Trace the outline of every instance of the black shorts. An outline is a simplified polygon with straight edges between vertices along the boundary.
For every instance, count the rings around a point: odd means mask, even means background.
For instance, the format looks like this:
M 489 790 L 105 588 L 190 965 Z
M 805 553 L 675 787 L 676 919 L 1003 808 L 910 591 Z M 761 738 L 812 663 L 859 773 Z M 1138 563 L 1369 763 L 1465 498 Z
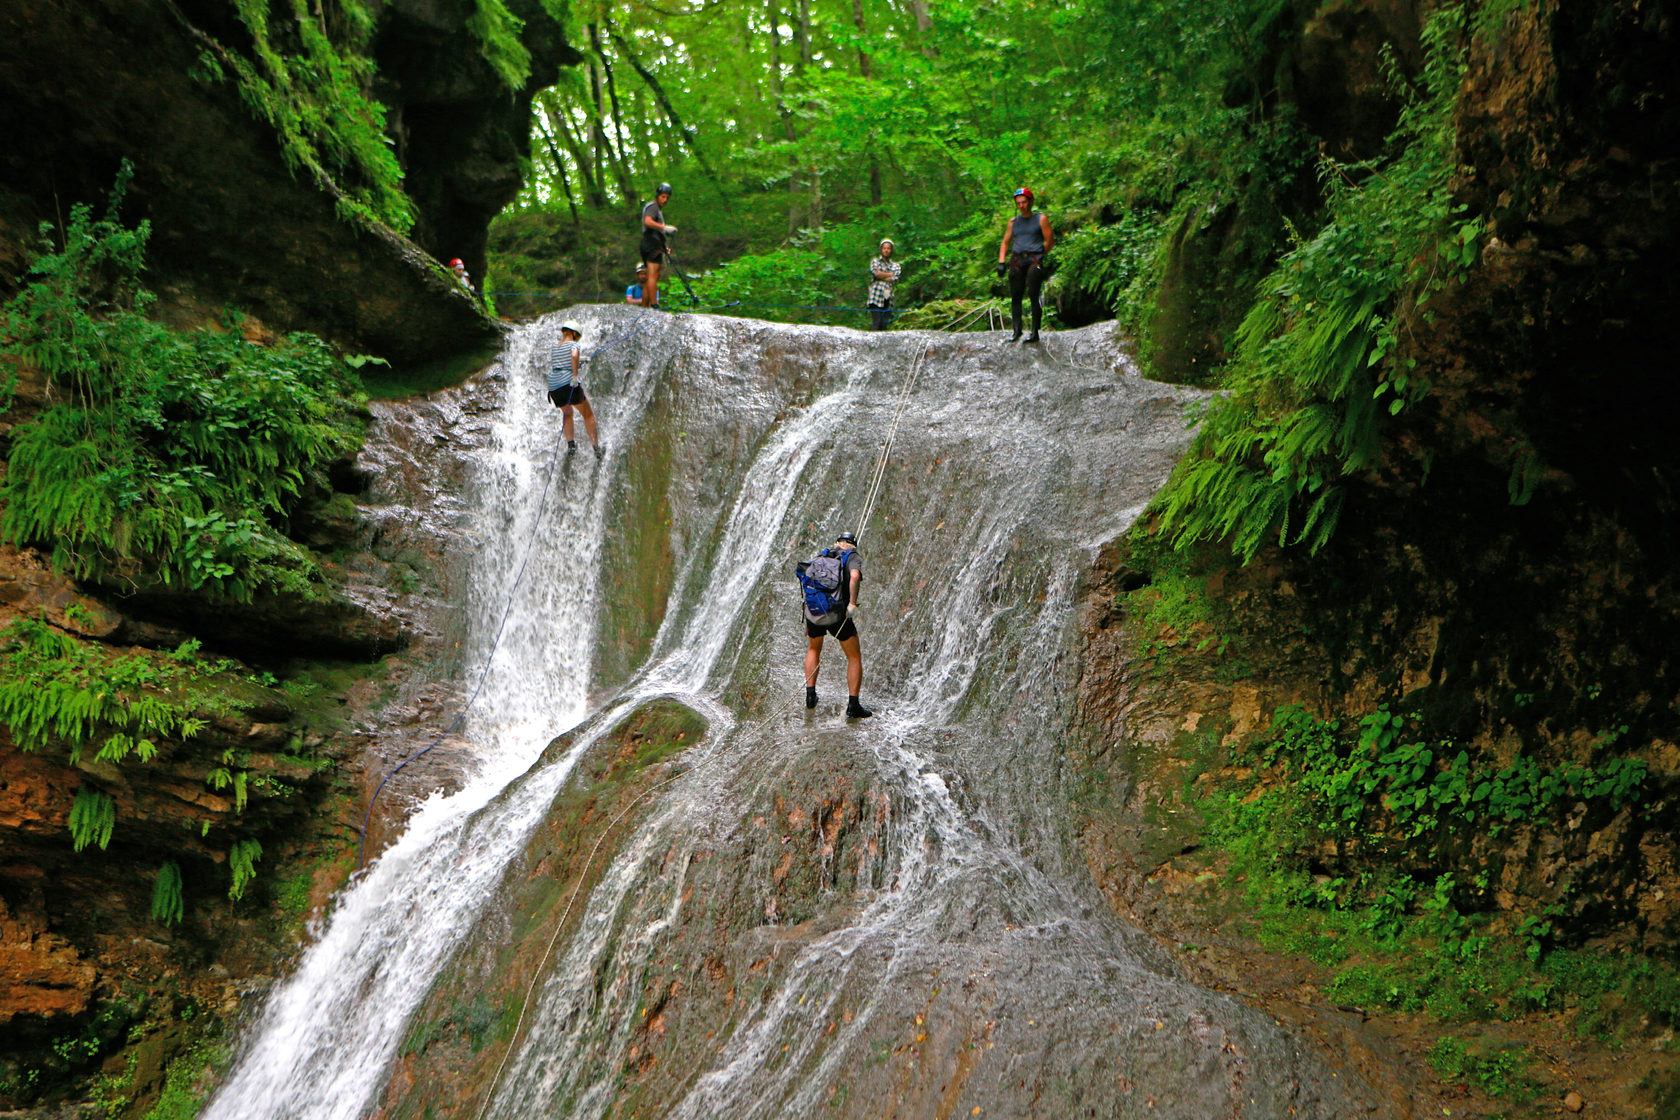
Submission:
M 575 384 L 549 391 L 548 397 L 556 407 L 587 403 L 587 399 L 581 385 Z
M 643 263 L 657 263 L 662 260 L 665 248 L 665 243 L 661 237 L 649 231 L 643 235 L 640 244 L 640 255 Z
M 851 617 L 847 616 L 837 623 L 825 626 L 813 623 L 806 617 L 806 630 L 809 638 L 819 638 L 827 635 L 842 641 L 848 640 L 857 636 L 857 629 Z

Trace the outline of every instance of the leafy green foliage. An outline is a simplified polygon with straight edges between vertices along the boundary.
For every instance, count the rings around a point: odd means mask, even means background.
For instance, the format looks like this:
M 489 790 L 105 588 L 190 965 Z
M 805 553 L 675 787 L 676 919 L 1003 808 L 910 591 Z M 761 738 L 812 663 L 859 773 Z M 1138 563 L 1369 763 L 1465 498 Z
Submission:
M 532 173 L 516 205 L 522 210 L 622 212 L 626 253 L 638 234 L 632 215 L 660 178 L 677 183 L 669 217 L 685 230 L 672 244 L 679 252 L 704 222 L 749 236 L 752 276 L 718 278 L 742 302 L 861 307 L 876 238 L 893 236 L 905 269 L 896 297 L 900 308 L 951 298 L 977 300 L 1002 290 L 990 270 L 1016 185 L 1033 185 L 1065 241 L 1055 291 L 1125 310 L 1129 323 L 1142 323 L 1168 234 L 1188 215 L 1222 213 L 1250 189 L 1263 195 L 1298 166 L 1312 142 L 1263 105 L 1272 26 L 1285 8 L 1274 0 L 1105 0 L 1048 6 L 1029 0 L 974 5 L 946 0 L 859 8 L 846 0 L 715 3 L 591 9 L 589 59 L 536 100 Z M 1254 93 L 1232 109 L 1223 89 L 1238 72 Z M 755 317 L 791 318 L 775 307 L 753 307 Z M 827 234 L 855 225 L 849 246 Z M 857 313 L 830 319 L 862 326 Z
M 530 54 L 519 38 L 524 23 L 509 11 L 503 0 L 474 0 L 474 14 L 467 19 L 467 28 L 479 39 L 482 54 L 509 89 L 520 90 L 530 71 Z
M 229 898 L 236 901 L 242 897 L 246 889 L 256 876 L 255 864 L 261 858 L 262 848 L 261 843 L 254 839 L 235 840 L 228 853 L 228 864 L 232 878 L 229 890 Z
M 1406 741 L 1403 719 L 1383 708 L 1361 719 L 1355 743 L 1346 743 L 1337 721 L 1321 721 L 1297 707 L 1279 711 L 1263 758 L 1279 767 L 1310 808 L 1311 827 L 1329 839 L 1416 849 L 1420 841 L 1431 852 L 1450 836 L 1485 832 L 1494 836 L 1514 824 L 1550 818 L 1559 802 L 1580 800 L 1616 811 L 1633 801 L 1641 791 L 1648 771 L 1642 759 L 1622 756 L 1592 767 L 1577 761 L 1549 769 L 1526 755 L 1497 768 L 1473 760 L 1469 751 L 1448 742 Z
M 166 586 L 244 600 L 263 588 L 310 595 L 320 586 L 314 557 L 273 528 L 289 511 L 310 478 L 357 446 L 361 427 L 349 373 L 322 342 L 308 335 L 291 335 L 272 349 L 244 341 L 231 321 L 228 332 L 177 333 L 144 317 L 150 297 L 139 281 L 148 228 L 125 229 L 117 219 L 113 211 L 96 220 L 85 205 L 73 208 L 61 248 L 34 260 L 26 287 L 0 313 L 0 348 L 38 367 L 65 398 L 13 432 L 0 535 L 13 544 L 42 546 L 56 568 L 80 579 Z
M 380 0 L 342 0 L 312 9 L 306 0 L 292 0 L 289 5 L 268 0 L 231 0 L 232 6 L 251 37 L 253 58 L 246 58 L 203 34 L 198 76 L 207 81 L 219 80 L 231 69 L 248 108 L 274 128 L 287 164 L 294 173 L 305 172 L 334 194 L 340 212 L 345 218 L 378 221 L 405 233 L 414 223 L 411 203 L 402 189 L 402 171 L 386 138 L 384 108 L 366 93 L 373 78 L 373 62 L 366 52 Z M 289 7 L 280 29 L 273 26 L 270 16 Z M 278 42 L 294 43 L 295 53 L 284 54 Z M 335 43 L 328 27 L 336 29 L 340 41 Z M 330 25 L 325 15 L 330 7 L 335 17 Z
M 226 1069 L 232 1058 L 231 1049 L 225 1040 L 211 1036 L 202 1038 L 170 1062 L 165 1074 L 164 1087 L 157 1101 L 145 1114 L 145 1120 L 195 1120 L 217 1080 L 212 1075 Z
M 1482 226 L 1452 202 L 1453 108 L 1463 69 L 1464 13 L 1454 7 L 1432 16 L 1425 35 L 1429 62 L 1392 142 L 1400 151 L 1394 159 L 1350 166 L 1325 162 L 1330 220 L 1314 237 L 1302 239 L 1262 284 L 1260 297 L 1241 326 L 1230 394 L 1212 408 L 1194 448 L 1158 500 L 1161 529 L 1177 544 L 1198 540 L 1226 541 L 1245 560 L 1271 540 L 1319 549 L 1335 529 L 1343 497 L 1341 479 L 1379 464 L 1381 421 L 1421 402 L 1430 393 L 1429 381 L 1400 347 L 1403 334 L 1428 317 L 1425 305 L 1435 292 L 1459 279 L 1476 258 Z
M 1548 825 L 1566 803 L 1603 818 L 1650 795 L 1643 762 L 1623 757 L 1545 768 L 1525 756 L 1497 765 L 1460 747 L 1407 734 L 1408 722 L 1383 708 L 1350 725 L 1285 708 L 1258 754 L 1266 770 L 1200 798 L 1212 846 L 1228 855 L 1232 874 L 1244 884 L 1261 917 L 1260 940 L 1270 948 L 1309 957 L 1335 972 L 1325 991 L 1343 1003 L 1429 1013 L 1447 1020 L 1496 1017 L 1579 1004 L 1584 1025 L 1602 1015 L 1626 1027 L 1628 1007 L 1637 1007 L 1655 1023 L 1680 1023 L 1680 971 L 1654 960 L 1555 947 L 1563 902 L 1538 913 L 1498 916 L 1492 910 L 1487 872 L 1459 862 L 1470 838 L 1525 824 Z
M 184 915 L 183 877 L 178 862 L 168 860 L 159 869 L 155 879 L 150 911 L 152 919 L 165 925 L 180 924 Z
M 142 763 L 153 761 L 165 742 L 188 740 L 198 734 L 205 722 L 199 712 L 219 706 L 212 674 L 225 668 L 223 663 L 205 663 L 185 646 L 161 658 L 141 653 L 114 655 L 97 644 L 78 639 L 32 619 L 19 619 L 0 634 L 0 724 L 24 751 L 35 751 L 62 742 L 73 765 L 92 747 L 96 761 L 117 766 L 132 757 Z M 105 793 L 85 787 L 77 795 L 69 822 L 76 851 L 96 842 L 102 849 L 109 842 L 116 816 L 115 802 Z M 238 808 L 244 808 L 245 771 L 230 775 L 225 768 L 216 772 L 238 791 Z
M 1444 1077 L 1474 1082 L 1491 1096 L 1524 1100 L 1533 1099 L 1539 1086 L 1527 1072 L 1533 1061 L 1532 1056 L 1520 1048 L 1509 1047 L 1490 1049 L 1469 1046 L 1458 1038 L 1449 1035 L 1443 1037 L 1430 1048 L 1426 1056 L 1431 1066 Z
M 116 808 L 114 800 L 104 792 L 84 786 L 75 795 L 68 822 L 73 841 L 74 850 L 80 852 L 93 843 L 102 849 L 107 847 L 113 834 L 116 818 Z

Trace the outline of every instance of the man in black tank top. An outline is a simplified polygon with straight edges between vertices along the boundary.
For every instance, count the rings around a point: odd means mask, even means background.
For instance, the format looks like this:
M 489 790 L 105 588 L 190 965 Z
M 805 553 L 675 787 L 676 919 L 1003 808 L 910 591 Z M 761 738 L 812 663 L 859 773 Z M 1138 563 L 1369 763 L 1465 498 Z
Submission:
M 1025 342 L 1038 343 L 1042 311 L 1041 294 L 1044 258 L 1053 246 L 1054 236 L 1048 216 L 1032 210 L 1034 196 L 1031 189 L 1023 187 L 1013 192 L 1017 215 L 1006 224 L 999 252 L 997 270 L 999 277 L 1008 272 L 1012 302 L 1012 342 L 1022 340 L 1021 304 L 1023 293 L 1030 296 L 1032 315 L 1032 330 Z

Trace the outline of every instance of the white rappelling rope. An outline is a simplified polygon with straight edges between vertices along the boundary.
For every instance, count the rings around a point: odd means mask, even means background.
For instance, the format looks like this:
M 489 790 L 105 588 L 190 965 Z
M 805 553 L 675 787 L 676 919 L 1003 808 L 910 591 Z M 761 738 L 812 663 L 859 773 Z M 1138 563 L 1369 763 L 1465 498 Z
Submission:
M 722 757 L 722 752 L 715 751 L 692 768 L 681 769 L 637 794 L 598 834 L 582 867 L 566 904 L 555 924 L 542 956 L 532 973 L 520 1001 L 520 1012 L 508 1044 L 504 1047 L 495 1071 L 475 1116 L 475 1120 L 483 1120 L 488 1113 L 510 1057 L 519 1044 L 537 986 L 542 979 L 585 883 L 590 869 L 607 835 L 645 799 L 685 776 L 697 774 Z
M 912 364 L 910 372 L 901 389 L 890 426 L 872 473 L 862 516 L 857 527 L 856 534 L 860 540 L 864 530 L 868 525 L 883 483 L 887 464 L 896 436 L 898 428 L 928 352 L 929 344 L 924 343 Z

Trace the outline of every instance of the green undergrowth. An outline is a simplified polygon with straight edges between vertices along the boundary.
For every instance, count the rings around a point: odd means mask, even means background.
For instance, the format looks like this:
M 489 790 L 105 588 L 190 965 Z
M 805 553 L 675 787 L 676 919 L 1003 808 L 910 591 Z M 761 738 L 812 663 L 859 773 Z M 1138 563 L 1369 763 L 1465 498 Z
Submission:
M 905 311 L 894 318 L 891 323 L 892 329 L 913 330 L 934 330 L 954 332 L 998 330 L 1007 322 L 1010 311 L 1008 300 L 998 298 L 953 298 L 931 301 Z M 1047 308 L 1047 319 L 1054 319 L 1053 313 Z
M 1192 450 L 1156 501 L 1161 531 L 1176 543 L 1224 541 L 1245 561 L 1271 541 L 1317 549 L 1334 533 L 1346 479 L 1381 465 L 1384 421 L 1422 403 L 1432 391 L 1428 375 L 1410 356 L 1409 339 L 1430 322 L 1430 299 L 1463 280 L 1478 257 L 1483 223 L 1453 201 L 1451 186 L 1456 171 L 1454 113 L 1470 31 L 1463 8 L 1448 8 L 1431 17 L 1424 34 L 1427 62 L 1416 88 L 1394 79 L 1408 100 L 1386 157 L 1353 164 L 1324 160 L 1320 174 L 1328 197 L 1326 222 L 1313 236 L 1300 235 L 1265 281 L 1236 336 L 1236 354 L 1224 383 L 1229 392 L 1212 401 Z M 1531 470 L 1513 478 L 1512 500 L 1526 500 Z
M 176 331 L 146 317 L 153 298 L 140 282 L 149 227 L 125 228 L 115 214 L 126 184 L 126 168 L 105 217 L 80 204 L 73 208 L 59 245 L 34 258 L 25 288 L 0 310 L 0 354 L 30 364 L 46 377 L 48 405 L 11 432 L 0 533 L 11 545 L 40 547 L 55 568 L 75 578 L 132 590 L 158 587 L 242 602 L 264 591 L 314 597 L 325 590 L 319 565 L 312 553 L 284 535 L 286 519 L 308 489 L 327 492 L 326 467 L 359 447 L 366 415 L 353 374 L 321 339 L 296 333 L 269 347 L 247 342 L 232 312 L 221 330 Z M 9 404 L 15 382 L 0 387 L 0 404 Z
M 1568 1011 L 1578 1032 L 1617 1044 L 1639 1030 L 1680 1026 L 1680 969 L 1665 960 L 1568 945 L 1569 893 L 1537 911 L 1502 911 L 1494 902 L 1490 870 L 1470 857 L 1473 839 L 1557 826 L 1566 808 L 1582 815 L 1587 827 L 1631 806 L 1635 814 L 1652 793 L 1643 762 L 1606 753 L 1596 761 L 1546 765 L 1526 756 L 1502 761 L 1453 743 L 1431 739 L 1410 721 L 1382 708 L 1357 721 L 1323 720 L 1294 707 L 1278 712 L 1270 735 L 1232 760 L 1247 777 L 1195 784 L 1189 795 L 1205 822 L 1208 847 L 1228 860 L 1229 873 L 1255 910 L 1259 941 L 1269 949 L 1306 957 L 1330 971 L 1325 994 L 1340 1004 L 1430 1015 L 1446 1022 L 1509 1019 L 1533 1012 Z M 1460 1052 L 1450 1060 L 1479 1077 L 1496 1073 Z
M 233 1054 L 231 1045 L 221 1033 L 206 1031 L 169 1062 L 165 1075 L 164 1086 L 159 1098 L 144 1114 L 142 1120 L 192 1120 L 200 1113 L 220 1079 L 231 1065 Z
M 1489 1096 L 1524 1102 L 1532 1100 L 1539 1095 L 1541 1084 L 1535 1077 L 1536 1056 L 1525 1047 L 1468 1043 L 1452 1034 L 1443 1037 L 1428 1050 L 1426 1057 L 1431 1067 L 1443 1078 L 1473 1083 Z
M 1177 550 L 1165 547 L 1160 539 L 1136 533 L 1129 540 L 1131 564 L 1148 572 L 1140 586 L 1121 589 L 1113 604 L 1129 618 L 1131 632 L 1139 636 L 1133 652 L 1150 663 L 1158 674 L 1168 674 L 1191 662 L 1219 681 L 1246 680 L 1253 672 L 1255 639 L 1240 622 L 1227 595 L 1210 593 L 1210 581 L 1229 575 L 1232 564 L 1230 556 L 1210 547 L 1192 545 Z
M 740 313 L 749 317 L 788 322 L 827 322 L 861 327 L 869 324 L 862 312 L 869 278 L 867 265 L 877 256 L 876 236 L 859 222 L 833 226 L 821 232 L 804 232 L 786 246 L 761 254 L 744 254 L 690 281 L 702 306 L 741 305 Z M 660 278 L 662 304 L 687 295 L 674 272 Z
M 235 662 L 202 656 L 197 641 L 186 641 L 171 652 L 138 651 L 123 654 L 31 619 L 19 619 L 0 633 L 0 724 L 23 752 L 65 751 L 65 761 L 85 775 L 72 803 L 68 820 L 74 850 L 109 848 L 122 816 L 120 769 L 174 756 L 204 728 L 209 718 L 233 709 L 232 697 L 245 688 L 260 688 L 255 680 L 240 681 Z M 243 753 L 228 747 L 207 757 L 203 781 L 208 789 L 232 797 L 235 813 L 242 813 L 265 775 L 253 774 Z M 152 918 L 164 924 L 178 924 L 183 916 L 183 878 L 179 862 L 167 860 L 154 872 Z M 253 877 L 261 849 L 256 839 L 240 838 L 229 845 L 230 898 L 238 900 Z

